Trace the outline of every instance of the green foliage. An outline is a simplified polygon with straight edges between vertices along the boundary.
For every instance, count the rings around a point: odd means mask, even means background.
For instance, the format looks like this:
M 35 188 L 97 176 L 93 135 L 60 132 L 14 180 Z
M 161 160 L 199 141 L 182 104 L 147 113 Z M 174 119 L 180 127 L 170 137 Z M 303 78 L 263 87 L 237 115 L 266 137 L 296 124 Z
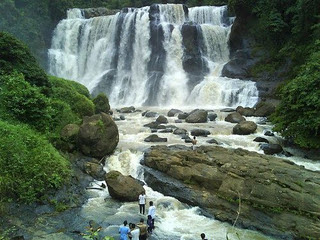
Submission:
M 72 111 L 77 114 L 80 119 L 84 116 L 90 116 L 94 114 L 94 105 L 92 101 L 87 97 L 89 95 L 88 90 L 85 90 L 85 87 L 78 83 L 71 81 L 51 76 L 49 78 L 52 85 L 52 93 L 53 91 L 52 98 L 57 99 L 62 101 L 68 103 Z
M 69 166 L 69 162 L 61 156 L 51 144 L 43 137 L 25 125 L 13 125 L 3 121 L 0 121 L 0 180 L 0 195 L 4 197 L 5 200 L 14 199 L 24 202 L 31 202 L 35 201 L 49 190 L 58 188 L 67 180 L 70 173 Z
M 35 85 L 39 87 L 43 87 L 47 88 L 50 86 L 48 80 L 46 73 L 39 67 L 37 62 L 35 58 L 31 54 L 29 50 L 23 43 L 19 41 L 9 34 L 0 32 L 0 74 L 8 74 L 15 70 L 16 71 L 24 74 L 25 80 L 29 82 L 31 85 Z
M 315 45 L 314 51 L 311 55 L 306 63 L 301 68 L 298 76 L 281 89 L 281 103 L 273 117 L 272 120 L 275 125 L 274 130 L 279 132 L 284 136 L 292 140 L 299 145 L 306 148 L 320 148 L 320 87 L 320 42 L 319 39 Z
M 16 120 L 29 124 L 33 126 L 39 130 L 44 130 L 48 121 L 50 117 L 48 114 L 48 100 L 45 95 L 41 93 L 39 88 L 30 85 L 30 83 L 25 81 L 24 76 L 21 74 L 14 73 L 10 75 L 0 75 L 0 83 L 2 87 L 0 94 L 0 102 L 5 109 L 9 116 Z
M 95 103 L 95 113 L 99 113 L 101 112 L 108 113 L 110 111 L 110 107 L 108 98 L 107 97 L 104 93 L 99 93 L 93 100 L 94 105 Z

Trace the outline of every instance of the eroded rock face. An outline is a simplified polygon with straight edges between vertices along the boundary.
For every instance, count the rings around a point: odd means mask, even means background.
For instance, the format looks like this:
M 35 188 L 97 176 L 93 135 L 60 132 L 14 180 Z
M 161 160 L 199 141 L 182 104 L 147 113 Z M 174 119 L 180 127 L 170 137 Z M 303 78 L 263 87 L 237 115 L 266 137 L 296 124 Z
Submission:
M 125 176 L 120 173 L 121 172 L 115 171 L 111 171 L 106 174 L 105 179 L 105 180 L 107 184 L 108 190 L 112 198 L 119 199 L 117 200 L 124 201 L 137 201 L 139 194 L 140 194 L 145 191 L 143 187 L 137 179 L 135 179 L 131 176 Z
M 116 147 L 119 141 L 119 134 L 117 126 L 114 122 L 112 118 L 108 115 L 104 113 L 100 113 L 89 117 L 84 117 L 83 123 L 80 127 L 79 134 L 79 147 L 83 154 L 97 158 L 101 158 L 107 155 L 112 153 Z
M 216 146 L 199 146 L 195 152 L 184 146 L 153 146 L 145 155 L 145 181 L 155 190 L 174 197 L 182 201 L 193 205 L 197 205 L 215 216 L 218 220 L 233 222 L 237 215 L 239 198 L 241 199 L 241 211 L 238 221 L 239 225 L 246 228 L 254 228 L 283 239 L 294 239 L 317 238 L 320 231 L 320 192 L 318 186 L 320 186 L 320 173 L 307 170 L 283 159 L 251 152 L 241 149 L 227 149 Z

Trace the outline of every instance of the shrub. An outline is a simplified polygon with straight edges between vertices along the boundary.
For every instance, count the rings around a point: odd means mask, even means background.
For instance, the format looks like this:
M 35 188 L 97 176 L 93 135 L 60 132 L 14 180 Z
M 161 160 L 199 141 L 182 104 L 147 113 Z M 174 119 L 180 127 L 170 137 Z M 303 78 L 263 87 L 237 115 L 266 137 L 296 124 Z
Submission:
M 41 93 L 39 88 L 30 85 L 30 83 L 25 81 L 23 74 L 13 73 L 10 75 L 0 75 L 0 83 L 2 87 L 0 94 L 0 102 L 5 109 L 8 115 L 15 119 L 24 123 L 30 124 L 39 130 L 44 130 L 49 121 L 48 108 L 48 100 L 46 96 Z
M 70 105 L 72 111 L 76 114 L 81 118 L 84 116 L 90 116 L 94 114 L 94 105 L 92 101 L 88 97 L 89 94 L 87 89 L 82 85 L 78 83 L 60 78 L 50 76 L 49 79 L 52 85 L 52 98 L 60 100 Z
M 69 162 L 61 156 L 45 138 L 35 132 L 25 125 L 13 125 L 3 121 L 0 121 L 0 180 L 0 195 L 4 197 L 6 200 L 13 199 L 28 203 L 35 201 L 49 190 L 58 188 L 67 180 L 70 173 L 69 166 Z
M 23 43 L 16 39 L 14 37 L 7 33 L 0 32 L 0 73 L 5 74 L 10 74 L 14 71 L 20 72 L 24 74 L 25 80 L 31 84 L 31 85 L 35 85 L 39 87 L 44 87 L 45 92 L 47 92 L 50 85 L 46 74 L 43 69 L 40 68 L 35 58 L 31 54 L 29 50 Z
M 110 107 L 108 98 L 107 97 L 104 93 L 99 93 L 93 100 L 94 105 L 95 104 L 95 114 L 103 112 L 108 113 L 110 111 Z
M 293 140 L 297 144 L 302 147 L 311 148 L 320 148 L 320 142 L 320 83 L 320 41 L 317 41 L 315 52 L 311 55 L 306 64 L 302 66 L 297 77 L 284 86 L 281 91 L 281 103 L 272 118 L 272 120 L 275 125 L 274 130 L 280 132 L 284 136 Z

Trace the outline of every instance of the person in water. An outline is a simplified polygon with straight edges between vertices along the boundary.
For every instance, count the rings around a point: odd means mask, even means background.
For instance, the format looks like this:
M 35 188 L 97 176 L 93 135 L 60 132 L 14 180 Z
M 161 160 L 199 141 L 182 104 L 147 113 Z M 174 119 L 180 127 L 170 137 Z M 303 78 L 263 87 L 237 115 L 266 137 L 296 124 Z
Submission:
M 146 197 L 144 192 L 142 192 L 139 196 L 139 202 L 140 214 L 144 214 L 143 215 L 145 214 L 145 209 Z
M 139 240 L 146 240 L 147 238 L 147 228 L 148 228 L 146 224 L 144 224 L 144 220 L 145 219 L 141 218 L 139 223 L 137 223 L 137 227 L 140 229 L 140 233 Z
M 149 203 L 148 216 L 149 214 L 152 218 L 152 227 L 154 228 L 155 215 L 156 209 L 154 205 L 153 206 L 153 201 L 150 201 Z
M 205 238 L 205 234 L 203 233 L 201 233 L 200 236 L 201 236 L 201 240 L 207 240 L 207 238 Z
M 195 150 L 195 147 L 197 143 L 196 136 L 194 136 L 192 140 L 192 149 Z
M 130 232 L 130 230 L 128 226 L 127 225 L 127 220 L 124 221 L 122 226 L 120 226 L 119 230 L 120 236 L 120 240 L 126 240 L 129 238 L 127 237 Z

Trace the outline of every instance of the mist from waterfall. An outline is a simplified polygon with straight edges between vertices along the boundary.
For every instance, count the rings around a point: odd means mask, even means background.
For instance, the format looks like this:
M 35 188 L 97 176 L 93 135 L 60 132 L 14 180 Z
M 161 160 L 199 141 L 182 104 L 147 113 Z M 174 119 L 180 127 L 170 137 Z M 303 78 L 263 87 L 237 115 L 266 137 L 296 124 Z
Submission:
M 218 7 L 210 6 L 187 8 L 180 4 L 157 4 L 149 7 L 124 9 L 115 15 L 97 17 L 86 19 L 81 9 L 69 9 L 67 19 L 62 20 L 55 29 L 51 48 L 49 52 L 49 72 L 53 75 L 77 81 L 85 85 L 93 95 L 103 92 L 107 94 L 112 106 L 123 106 L 127 105 L 142 106 L 154 106 L 177 107 L 182 106 L 221 107 L 252 106 L 258 101 L 258 93 L 254 82 L 236 79 L 221 77 L 221 71 L 224 65 L 229 59 L 228 40 L 233 18 L 228 17 L 226 6 Z

